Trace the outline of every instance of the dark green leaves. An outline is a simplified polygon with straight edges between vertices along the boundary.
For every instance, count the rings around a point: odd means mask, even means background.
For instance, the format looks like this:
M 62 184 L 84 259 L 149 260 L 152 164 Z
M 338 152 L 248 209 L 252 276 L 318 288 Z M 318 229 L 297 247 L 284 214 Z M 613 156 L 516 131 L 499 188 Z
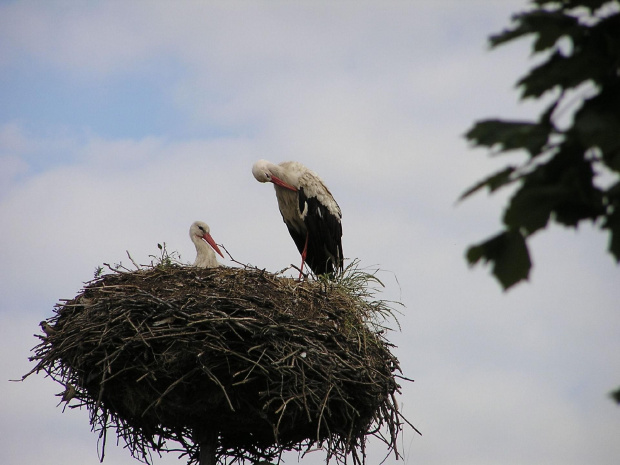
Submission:
M 608 216 L 606 221 L 603 227 L 610 230 L 609 252 L 615 257 L 616 261 L 620 261 L 620 209 L 616 207 L 616 209 Z
M 615 257 L 616 261 L 620 261 L 620 181 L 607 190 L 606 205 L 608 209 L 608 213 L 602 226 L 603 229 L 607 229 L 610 233 L 609 248 L 609 252 Z
M 559 151 L 547 163 L 542 163 L 529 173 L 522 176 L 522 186 L 512 198 L 504 216 L 504 223 L 510 228 L 523 230 L 529 235 L 546 226 L 552 214 L 557 222 L 566 226 L 576 226 L 579 221 L 586 219 L 594 219 L 603 213 L 602 196 L 600 191 L 593 183 L 594 174 L 591 164 L 583 157 L 583 150 L 566 141 L 561 146 Z
M 535 188 L 521 188 L 513 197 L 504 215 L 503 222 L 509 227 L 521 229 L 529 235 L 546 226 L 553 210 L 557 203 L 557 198 L 563 193 L 555 187 L 551 186 L 542 186 Z
M 588 8 L 598 8 L 598 2 L 589 2 L 583 1 L 566 2 L 560 7 L 557 2 L 540 2 L 555 7 L 551 9 L 537 10 L 517 15 L 513 18 L 516 26 L 490 38 L 491 47 L 494 47 L 526 35 L 534 35 L 533 53 L 550 52 L 549 57 L 542 63 L 534 68 L 517 83 L 522 91 L 522 98 L 537 98 L 550 90 L 558 88 L 565 90 L 573 88 L 588 80 L 598 85 L 604 84 L 610 78 L 617 77 L 618 57 L 620 53 L 620 15 L 616 14 L 603 18 L 589 17 L 590 26 L 579 20 L 585 16 L 582 9 L 581 15 L 570 9 L 579 4 Z M 566 39 L 562 48 L 560 42 L 562 38 Z
M 467 197 L 481 189 L 481 188 L 488 187 L 489 191 L 492 192 L 503 186 L 512 182 L 511 175 L 516 168 L 509 166 L 509 167 L 484 179 L 463 193 L 459 200 L 462 200 Z
M 485 146 L 491 148 L 497 147 L 500 152 L 504 152 L 519 149 L 526 149 L 533 156 L 539 154 L 542 150 L 548 139 L 550 128 L 540 124 L 527 122 L 505 121 L 493 119 L 480 121 L 471 129 L 467 133 L 465 137 L 478 146 Z
M 595 57 L 582 53 L 568 58 L 564 56 L 559 52 L 554 52 L 547 61 L 531 70 L 530 73 L 520 80 L 518 84 L 522 89 L 522 98 L 540 97 L 546 92 L 557 87 L 565 90 L 573 88 L 592 77 L 592 70 L 594 63 Z
M 516 184 L 517 188 L 505 209 L 503 217 L 504 232 L 468 249 L 467 258 L 472 265 L 481 261 L 490 263 L 494 274 L 505 289 L 528 277 L 531 265 L 526 239 L 552 222 L 574 228 L 583 220 L 591 221 L 609 233 L 609 252 L 620 262 L 620 13 L 606 7 L 606 16 L 597 16 L 601 5 L 620 2 L 595 0 L 566 0 L 556 1 L 534 0 L 534 10 L 513 16 L 513 27 L 489 38 L 493 47 L 526 36 L 533 36 L 533 53 L 546 52 L 546 58 L 518 81 L 522 98 L 538 98 L 552 90 L 558 91 L 536 122 L 489 119 L 477 122 L 465 135 L 475 146 L 490 148 L 492 154 L 522 150 L 529 154 L 529 158 L 519 165 L 514 163 L 474 184 L 460 198 L 465 198 L 483 188 L 493 192 L 505 185 Z M 603 188 L 597 185 L 596 177 L 605 172 L 605 185 L 612 187 Z M 554 119 L 560 115 L 565 119 L 560 126 Z
M 471 266 L 481 260 L 493 263 L 492 272 L 499 281 L 505 290 L 522 280 L 526 280 L 529 274 L 531 263 L 527 247 L 525 243 L 525 239 L 520 233 L 513 231 L 506 231 L 480 244 L 470 247 L 467 252 L 467 258 Z
M 605 154 L 613 156 L 609 158 L 610 163 L 620 152 L 620 85 L 612 88 L 604 88 L 598 96 L 585 101 L 581 109 L 575 114 L 574 123 L 574 130 L 582 145 L 589 147 L 597 147 Z M 617 161 L 609 164 L 611 169 L 620 171 Z
M 497 46 L 510 41 L 527 34 L 538 34 L 533 46 L 534 51 L 538 52 L 554 46 L 561 37 L 566 36 L 571 36 L 579 31 L 576 18 L 568 16 L 556 11 L 541 10 L 533 12 L 515 15 L 513 19 L 518 23 L 515 28 L 507 30 L 499 34 L 491 36 L 490 41 L 492 47 Z

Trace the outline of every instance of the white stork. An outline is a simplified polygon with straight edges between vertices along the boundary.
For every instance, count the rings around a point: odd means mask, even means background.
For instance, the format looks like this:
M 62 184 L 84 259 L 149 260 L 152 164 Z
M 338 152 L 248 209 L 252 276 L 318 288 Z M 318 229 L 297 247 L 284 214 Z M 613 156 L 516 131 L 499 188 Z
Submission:
M 259 160 L 253 165 L 252 173 L 259 182 L 271 182 L 274 186 L 281 215 L 302 257 L 301 271 L 306 262 L 315 275 L 332 274 L 343 269 L 341 210 L 334 198 L 317 174 L 300 163 L 291 161 L 284 162 L 277 165 L 264 160 Z
M 220 266 L 216 258 L 214 251 L 224 258 L 222 253 L 210 234 L 210 228 L 205 222 L 197 221 L 191 225 L 189 233 L 191 239 L 195 246 L 197 254 L 194 266 L 204 268 L 211 268 Z

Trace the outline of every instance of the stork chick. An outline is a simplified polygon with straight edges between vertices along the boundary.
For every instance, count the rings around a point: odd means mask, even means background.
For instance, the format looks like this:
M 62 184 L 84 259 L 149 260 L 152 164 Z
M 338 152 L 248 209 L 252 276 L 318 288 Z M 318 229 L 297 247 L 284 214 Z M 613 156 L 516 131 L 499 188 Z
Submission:
M 216 251 L 223 259 L 224 257 L 222 253 L 210 234 L 210 229 L 208 225 L 201 221 L 196 221 L 191 225 L 189 233 L 191 239 L 195 246 L 197 255 L 193 266 L 205 268 L 211 268 L 220 266 L 220 265 L 216 258 L 215 253 Z

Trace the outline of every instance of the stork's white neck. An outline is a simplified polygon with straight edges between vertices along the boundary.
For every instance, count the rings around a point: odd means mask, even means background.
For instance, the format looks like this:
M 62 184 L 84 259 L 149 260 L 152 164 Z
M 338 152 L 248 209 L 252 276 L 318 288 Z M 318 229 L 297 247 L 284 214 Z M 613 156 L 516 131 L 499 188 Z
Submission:
M 197 255 L 193 266 L 210 268 L 220 266 L 218 262 L 214 251 L 208 243 L 202 239 L 202 237 L 196 235 L 192 235 L 191 238 L 195 246 Z

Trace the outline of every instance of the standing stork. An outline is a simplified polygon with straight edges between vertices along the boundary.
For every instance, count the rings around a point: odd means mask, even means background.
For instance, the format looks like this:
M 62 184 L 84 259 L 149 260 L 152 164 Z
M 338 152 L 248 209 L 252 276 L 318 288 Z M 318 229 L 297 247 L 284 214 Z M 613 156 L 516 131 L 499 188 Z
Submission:
M 297 162 L 289 161 L 276 165 L 265 160 L 259 160 L 253 165 L 252 172 L 258 182 L 271 182 L 274 186 L 281 215 L 302 257 L 301 271 L 305 262 L 316 275 L 332 274 L 343 269 L 341 210 L 329 190 L 316 173 Z
M 212 268 L 220 266 L 216 258 L 214 251 L 224 258 L 222 253 L 210 234 L 210 229 L 208 225 L 201 221 L 196 221 L 191 225 L 189 233 L 191 239 L 195 246 L 197 254 L 194 266 L 204 268 Z

